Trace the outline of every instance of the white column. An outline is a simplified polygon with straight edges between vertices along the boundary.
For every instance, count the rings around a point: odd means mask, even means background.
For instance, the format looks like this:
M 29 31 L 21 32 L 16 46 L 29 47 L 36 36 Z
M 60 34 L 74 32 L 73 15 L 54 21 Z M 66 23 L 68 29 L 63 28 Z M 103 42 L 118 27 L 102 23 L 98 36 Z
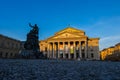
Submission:
M 47 49 L 47 57 L 50 58 L 50 47 L 48 42 Z
M 63 41 L 63 58 L 65 58 L 65 43 Z
M 75 40 L 73 44 L 74 44 L 74 59 L 76 59 L 76 45 Z
M 88 57 L 87 48 L 87 41 L 85 41 L 85 59 L 89 58 Z
M 68 42 L 68 46 L 69 52 L 68 50 L 69 54 L 68 52 L 68 58 L 71 59 L 70 48 L 70 42 Z
M 60 45 L 58 41 L 58 55 L 57 55 L 59 60 L 60 56 L 60 52 L 59 49 L 60 51 L 59 47 Z
M 81 59 L 82 58 L 81 55 L 81 40 L 79 43 L 79 58 Z
M 56 42 L 54 45 L 54 56 L 56 59 Z
M 52 58 L 52 44 L 50 42 L 50 58 Z
M 51 58 L 51 42 L 49 45 L 49 58 Z
M 52 58 L 56 58 L 54 56 L 54 43 L 53 41 L 52 50 Z

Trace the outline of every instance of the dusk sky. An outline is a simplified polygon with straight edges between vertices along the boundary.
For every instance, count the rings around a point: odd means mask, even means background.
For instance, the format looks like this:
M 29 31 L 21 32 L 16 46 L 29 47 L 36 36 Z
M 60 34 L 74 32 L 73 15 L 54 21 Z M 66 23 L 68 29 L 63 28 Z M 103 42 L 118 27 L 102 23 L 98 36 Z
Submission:
M 40 30 L 39 33 L 39 40 L 43 40 L 55 34 L 54 33 L 61 30 L 65 28 L 70 24 L 70 26 L 81 30 L 85 31 L 87 36 L 90 37 L 99 37 L 100 39 L 100 50 L 108 47 L 113 46 L 117 43 L 120 42 L 120 0 L 0 0 L 0 34 L 14 38 L 22 41 L 26 40 L 26 35 L 30 30 L 31 29 L 28 24 L 29 23 L 33 24 L 32 25 L 36 24 L 38 25 Z

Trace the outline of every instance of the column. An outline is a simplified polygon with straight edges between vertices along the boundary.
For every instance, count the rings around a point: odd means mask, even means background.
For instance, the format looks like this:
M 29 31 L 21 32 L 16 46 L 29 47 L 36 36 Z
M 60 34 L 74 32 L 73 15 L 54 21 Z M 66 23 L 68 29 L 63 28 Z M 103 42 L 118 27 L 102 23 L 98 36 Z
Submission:
M 87 59 L 88 58 L 87 47 L 87 41 L 85 41 L 85 58 Z
M 75 42 L 73 42 L 74 46 L 74 59 L 76 59 L 76 46 Z
M 68 52 L 68 58 L 71 59 L 70 50 L 70 42 L 68 42 L 68 46 L 69 52 L 68 50 L 69 54 Z
M 50 47 L 48 42 L 47 49 L 47 57 L 50 58 L 50 51 L 49 48 L 50 50 L 49 46 Z
M 58 51 L 57 55 L 58 53 L 57 57 L 59 60 L 60 57 L 60 53 L 59 49 L 60 51 L 59 47 L 60 45 L 58 41 Z
M 50 58 L 52 58 L 52 44 L 50 42 Z
M 49 58 L 51 58 L 51 42 L 49 45 Z
M 65 58 L 65 53 L 64 49 L 65 43 L 63 41 L 63 58 Z
M 79 58 L 81 59 L 82 58 L 81 55 L 81 40 L 79 43 Z
M 54 52 L 54 43 L 53 41 L 52 52 L 52 58 L 56 58 L 54 56 L 55 53 Z
M 56 43 L 55 41 L 54 48 L 54 58 L 56 58 L 56 53 L 57 55 L 56 50 Z

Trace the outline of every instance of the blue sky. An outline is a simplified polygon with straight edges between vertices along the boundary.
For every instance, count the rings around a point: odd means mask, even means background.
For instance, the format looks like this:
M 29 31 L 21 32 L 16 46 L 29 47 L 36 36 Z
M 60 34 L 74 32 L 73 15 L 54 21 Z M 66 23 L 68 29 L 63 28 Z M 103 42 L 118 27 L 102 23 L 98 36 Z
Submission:
M 109 47 L 116 44 L 116 43 L 120 42 L 120 0 L 0 0 L 0 34 L 1 34 L 20 40 L 26 40 L 26 35 L 29 31 L 31 29 L 28 25 L 29 21 L 30 22 L 33 24 L 37 23 L 40 29 L 39 36 L 39 40 L 47 38 L 53 35 L 54 35 L 54 33 L 65 28 L 70 24 L 73 27 L 79 29 L 84 30 L 89 37 L 100 37 L 100 50 L 104 48 Z

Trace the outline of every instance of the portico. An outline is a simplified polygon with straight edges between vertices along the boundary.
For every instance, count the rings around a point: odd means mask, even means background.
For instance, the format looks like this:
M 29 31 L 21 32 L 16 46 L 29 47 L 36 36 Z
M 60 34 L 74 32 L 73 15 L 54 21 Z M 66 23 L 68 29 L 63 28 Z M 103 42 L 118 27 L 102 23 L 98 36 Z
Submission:
M 82 41 L 62 41 L 64 42 L 59 41 L 55 41 L 53 42 L 49 42 L 48 44 L 48 48 L 47 57 L 50 58 L 57 59 L 55 58 L 63 59 L 61 58 L 66 59 L 72 59 L 83 58 L 81 59 L 87 58 L 87 48 L 86 50 L 87 46 L 88 45 L 84 45 L 88 42 Z

